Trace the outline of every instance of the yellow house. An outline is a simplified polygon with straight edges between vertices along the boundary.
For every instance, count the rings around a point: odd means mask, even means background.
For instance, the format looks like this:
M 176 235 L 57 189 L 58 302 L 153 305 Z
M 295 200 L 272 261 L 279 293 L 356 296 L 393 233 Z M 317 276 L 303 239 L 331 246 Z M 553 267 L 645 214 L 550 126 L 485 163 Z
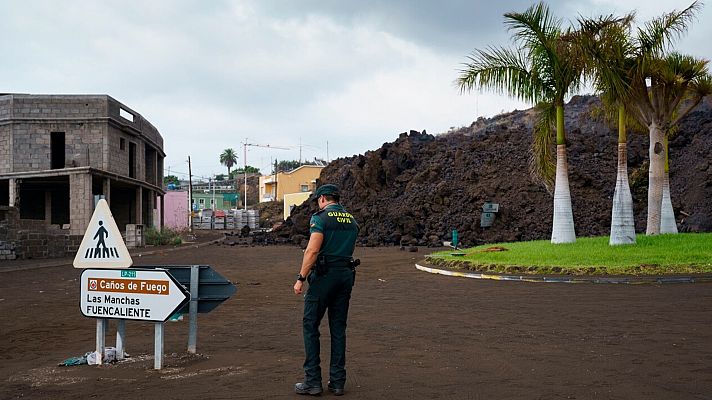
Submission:
M 275 175 L 268 175 L 259 177 L 259 190 L 260 202 L 273 201 L 283 201 L 286 194 L 301 193 L 311 192 L 315 189 L 316 181 L 324 167 L 313 165 L 304 165 L 288 172 L 280 172 Z
M 310 197 L 312 192 L 299 193 L 285 194 L 284 198 L 283 211 L 283 219 L 286 220 L 290 215 L 294 207 L 300 205 L 306 201 Z

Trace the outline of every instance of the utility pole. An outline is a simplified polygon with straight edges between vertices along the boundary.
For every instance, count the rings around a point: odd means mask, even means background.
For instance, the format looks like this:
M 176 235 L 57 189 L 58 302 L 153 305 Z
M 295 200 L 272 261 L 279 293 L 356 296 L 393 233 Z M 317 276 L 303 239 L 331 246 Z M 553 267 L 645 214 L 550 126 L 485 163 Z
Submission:
M 274 164 L 274 188 L 273 201 L 277 201 L 277 194 L 278 190 L 277 185 L 277 177 L 278 171 L 277 173 L 278 162 L 276 158 L 275 157 Z
M 247 213 L 246 215 L 247 209 L 247 170 L 246 151 L 248 145 L 247 138 L 245 138 L 244 147 L 243 145 L 244 152 L 243 156 L 244 166 L 243 173 L 244 171 L 244 193 L 245 195 L 243 200 L 244 208 L 245 213 L 244 218 L 247 218 Z
M 192 234 L 193 228 L 193 211 L 192 206 L 193 202 L 192 189 L 192 174 L 190 156 L 188 156 L 188 160 L 189 180 L 189 186 L 188 190 L 189 198 L 189 232 L 191 232 Z
M 214 213 L 215 209 L 215 186 L 217 182 L 212 182 L 213 178 L 213 176 L 212 175 L 209 179 L 209 187 L 212 186 L 212 201 L 211 208 L 213 211 Z

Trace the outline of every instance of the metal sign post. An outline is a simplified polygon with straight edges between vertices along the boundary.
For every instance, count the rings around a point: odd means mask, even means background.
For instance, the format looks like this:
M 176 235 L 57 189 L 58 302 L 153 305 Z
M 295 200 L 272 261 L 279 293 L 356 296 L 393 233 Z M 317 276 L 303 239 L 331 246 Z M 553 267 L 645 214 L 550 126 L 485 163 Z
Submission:
M 164 337 L 164 322 L 156 322 L 154 326 L 155 326 L 154 344 L 154 369 L 158 370 L 162 369 L 163 359 Z
M 189 319 L 188 352 L 194 354 L 197 347 L 197 314 L 210 312 L 234 294 L 238 290 L 232 283 L 210 267 L 206 265 L 186 265 L 180 266 L 176 265 L 170 266 L 165 265 L 159 266 L 144 266 L 139 267 L 145 269 L 154 268 L 167 270 L 171 276 L 190 291 L 191 299 L 188 305 L 178 310 L 178 313 L 184 314 L 189 313 Z
M 190 291 L 191 299 L 189 305 L 189 324 L 188 347 L 188 353 L 195 354 L 197 350 L 197 322 L 198 302 L 199 274 L 200 266 L 196 265 L 191 266 L 190 279 Z
M 103 362 L 103 358 L 105 350 L 105 334 L 108 321 L 101 318 L 96 320 L 96 364 L 100 366 Z
M 206 265 L 193 265 L 191 266 L 143 266 L 139 268 L 117 269 L 86 269 L 82 272 L 80 280 L 80 307 L 83 315 L 97 319 L 96 338 L 96 349 L 97 363 L 102 365 L 105 351 L 105 339 L 109 319 L 118 319 L 116 342 L 117 359 L 123 359 L 126 345 L 126 320 L 154 321 L 154 369 L 161 369 L 163 364 L 165 321 L 174 316 L 189 312 L 189 324 L 188 353 L 196 354 L 197 348 L 197 318 L 199 313 L 208 313 L 233 295 L 237 290 L 234 284 Z
M 118 321 L 117 327 L 116 346 L 116 356 L 117 360 L 124 360 L 124 355 L 125 349 L 124 351 L 125 341 L 125 329 L 126 321 L 122 319 Z
M 155 367 L 160 370 L 162 364 L 163 342 L 163 322 L 180 309 L 184 307 L 189 297 L 187 292 L 166 270 L 112 269 L 87 269 L 82 272 L 80 281 L 81 289 L 81 312 L 88 317 L 97 317 L 97 363 L 101 365 L 105 344 L 106 318 L 119 318 L 119 327 L 117 331 L 117 351 L 123 359 L 125 326 L 125 319 L 151 321 L 157 322 L 155 336 L 156 340 L 154 349 L 156 356 Z

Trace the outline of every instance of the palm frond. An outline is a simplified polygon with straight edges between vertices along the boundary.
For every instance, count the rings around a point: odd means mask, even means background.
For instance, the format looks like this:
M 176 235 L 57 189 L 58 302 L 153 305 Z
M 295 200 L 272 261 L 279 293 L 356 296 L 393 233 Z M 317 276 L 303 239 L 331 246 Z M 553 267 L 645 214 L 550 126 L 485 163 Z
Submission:
M 610 100 L 623 102 L 627 101 L 631 94 L 631 83 L 632 79 L 631 68 L 632 62 L 630 58 L 633 46 L 629 38 L 630 26 L 634 19 L 634 14 L 630 13 L 620 18 L 613 15 L 602 16 L 595 19 L 579 18 L 579 33 L 576 44 L 579 49 L 580 58 L 586 60 L 584 73 L 593 82 L 594 86 L 599 93 L 605 93 Z
M 555 160 L 556 154 L 554 143 L 555 141 L 556 107 L 550 103 L 541 103 L 536 106 L 537 116 L 534 127 L 531 153 L 529 163 L 530 173 L 533 179 L 542 183 L 546 188 L 549 193 L 553 192 L 556 168 L 556 164 Z
M 643 27 L 638 28 L 638 43 L 642 54 L 649 54 L 654 56 L 658 56 L 668 49 L 671 44 L 682 36 L 686 32 L 689 25 L 701 9 L 703 5 L 701 1 L 694 1 L 690 6 L 680 11 L 673 11 L 646 23 Z
M 704 97 L 712 95 L 712 76 L 708 73 L 695 78 L 691 81 L 689 88 L 690 90 L 695 96 Z
M 464 69 L 459 70 L 460 74 L 456 82 L 461 92 L 470 91 L 476 88 L 489 88 L 498 93 L 508 95 L 524 101 L 533 102 L 540 102 L 542 88 L 537 76 L 533 74 L 521 53 L 509 49 L 497 47 L 490 47 L 486 50 L 476 50 L 472 55 L 468 56 L 469 62 L 463 64 Z
M 542 2 L 531 5 L 527 10 L 522 13 L 511 12 L 504 14 L 505 18 L 505 24 L 512 35 L 515 42 L 520 42 L 524 48 L 532 49 L 537 48 L 541 48 L 543 44 L 549 41 L 560 33 L 561 20 L 555 17 L 551 12 L 548 6 Z

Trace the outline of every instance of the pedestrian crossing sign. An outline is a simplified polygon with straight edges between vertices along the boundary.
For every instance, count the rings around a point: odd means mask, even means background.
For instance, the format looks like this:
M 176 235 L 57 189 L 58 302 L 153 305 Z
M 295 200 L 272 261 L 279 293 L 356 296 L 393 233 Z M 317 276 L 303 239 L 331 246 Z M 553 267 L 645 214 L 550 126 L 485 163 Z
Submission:
M 129 268 L 133 263 L 132 259 L 124 242 L 106 200 L 100 199 L 97 204 L 74 260 L 73 264 L 75 268 Z

